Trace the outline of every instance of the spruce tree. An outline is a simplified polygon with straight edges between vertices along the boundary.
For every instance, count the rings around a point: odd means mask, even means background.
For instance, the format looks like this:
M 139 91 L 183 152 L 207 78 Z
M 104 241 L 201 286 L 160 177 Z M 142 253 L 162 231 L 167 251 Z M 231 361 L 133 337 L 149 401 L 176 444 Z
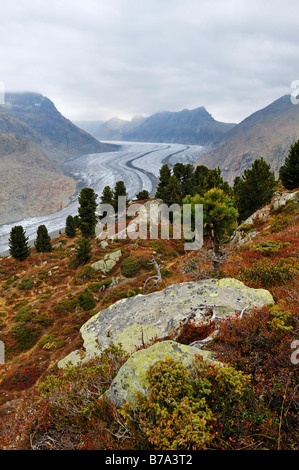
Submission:
M 81 191 L 78 199 L 79 205 L 78 211 L 80 219 L 80 228 L 83 238 L 89 238 L 95 236 L 95 229 L 97 222 L 96 211 L 97 205 L 96 201 L 97 195 L 92 188 L 83 188 Z
M 168 184 L 171 176 L 171 171 L 168 165 L 164 164 L 160 169 L 159 176 L 159 181 L 156 190 L 155 197 L 164 200 L 165 192 L 165 188 Z
M 269 165 L 261 158 L 255 160 L 252 164 L 251 168 L 244 171 L 244 173 L 241 179 L 235 180 L 234 191 L 235 189 L 235 197 L 241 221 L 246 219 L 257 210 L 261 208 L 265 205 L 270 202 L 274 192 L 276 183 L 274 174 L 271 170 Z
M 69 238 L 74 238 L 76 235 L 76 223 L 73 216 L 71 215 L 70 215 L 66 218 L 65 233 Z
M 292 190 L 299 187 L 299 139 L 295 144 L 290 147 L 288 155 L 285 160 L 284 165 L 280 169 L 279 176 L 283 185 L 286 189 Z
M 15 226 L 10 230 L 9 245 L 9 252 L 12 257 L 21 261 L 25 260 L 30 254 L 30 249 L 28 243 L 28 237 L 26 237 L 24 230 L 22 226 Z
M 40 225 L 37 230 L 37 236 L 35 241 L 34 244 L 37 252 L 51 252 L 52 250 L 51 239 L 48 233 L 48 231 L 45 225 Z

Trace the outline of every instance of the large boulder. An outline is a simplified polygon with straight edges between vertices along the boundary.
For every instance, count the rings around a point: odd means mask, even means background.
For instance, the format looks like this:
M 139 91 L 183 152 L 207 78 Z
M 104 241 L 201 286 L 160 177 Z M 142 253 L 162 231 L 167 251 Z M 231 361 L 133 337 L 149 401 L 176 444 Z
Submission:
M 108 347 L 111 342 L 116 344 L 122 343 L 124 349 L 130 353 L 134 352 L 139 347 L 156 337 L 163 338 L 182 323 L 191 318 L 196 322 L 219 320 L 236 312 L 242 312 L 245 308 L 258 307 L 274 302 L 272 295 L 267 290 L 249 288 L 240 281 L 232 278 L 218 279 L 210 279 L 194 282 L 179 283 L 171 285 L 160 291 L 145 295 L 140 295 L 120 300 L 106 309 L 102 310 L 92 317 L 82 326 L 80 330 L 84 343 L 84 360 L 87 360 L 94 355 L 99 354 L 102 348 Z M 58 365 L 63 366 L 67 362 L 68 356 Z M 79 356 L 82 358 L 82 351 Z
M 133 403 L 136 401 L 136 391 L 147 397 L 148 389 L 147 373 L 150 367 L 160 360 L 165 360 L 169 358 L 179 362 L 187 368 L 191 366 L 195 355 L 201 355 L 206 362 L 222 365 L 213 360 L 210 352 L 200 350 L 194 347 L 185 345 L 172 341 L 161 341 L 148 348 L 140 350 L 133 354 L 120 369 L 116 377 L 115 377 L 105 395 L 106 398 L 118 407 L 121 407 L 125 402 L 129 401 Z

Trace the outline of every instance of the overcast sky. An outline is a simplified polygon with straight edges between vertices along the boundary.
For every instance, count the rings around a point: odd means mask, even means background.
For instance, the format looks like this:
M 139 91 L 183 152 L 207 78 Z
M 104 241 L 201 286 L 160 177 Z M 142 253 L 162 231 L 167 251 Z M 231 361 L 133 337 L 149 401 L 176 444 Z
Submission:
M 0 19 L 0 78 L 7 91 L 37 91 L 51 99 L 61 113 L 71 120 L 106 120 L 115 116 L 128 119 L 135 115 L 149 115 L 162 110 L 178 111 L 185 108 L 192 109 L 203 105 L 218 121 L 239 122 L 250 114 L 290 91 L 290 82 L 299 79 L 299 0 L 50 0 L 9 0 L 1 2 Z

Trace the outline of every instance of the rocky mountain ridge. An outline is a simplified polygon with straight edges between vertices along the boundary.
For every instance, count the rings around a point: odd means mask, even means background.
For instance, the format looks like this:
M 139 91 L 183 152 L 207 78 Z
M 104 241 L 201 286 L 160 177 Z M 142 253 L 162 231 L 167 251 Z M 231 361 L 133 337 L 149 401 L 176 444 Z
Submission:
M 177 112 L 170 112 L 168 111 L 158 112 L 146 118 L 138 116 L 129 121 L 113 118 L 105 122 L 77 122 L 80 126 L 95 136 L 100 139 L 115 141 L 119 140 L 139 142 L 174 143 L 205 145 L 212 145 L 224 136 L 235 124 L 216 121 L 205 108 L 202 106 L 192 110 L 185 109 Z
M 291 145 L 299 139 L 299 107 L 291 102 L 290 95 L 285 95 L 270 104 L 264 108 L 259 110 L 248 117 L 227 132 L 217 146 L 209 152 L 202 154 L 195 165 L 206 165 L 210 168 L 220 167 L 225 180 L 232 184 L 235 177 L 243 174 L 244 170 L 250 167 L 253 161 L 257 158 L 263 157 L 271 166 L 277 177 L 279 170 L 283 164 Z
M 15 222 L 24 219 L 54 213 L 67 205 L 76 191 L 77 183 L 73 178 L 66 174 L 61 164 L 67 159 L 72 157 L 90 153 L 98 153 L 115 150 L 116 146 L 103 144 L 65 118 L 56 108 L 52 101 L 38 93 L 5 93 L 5 105 L 0 107 L 0 224 Z

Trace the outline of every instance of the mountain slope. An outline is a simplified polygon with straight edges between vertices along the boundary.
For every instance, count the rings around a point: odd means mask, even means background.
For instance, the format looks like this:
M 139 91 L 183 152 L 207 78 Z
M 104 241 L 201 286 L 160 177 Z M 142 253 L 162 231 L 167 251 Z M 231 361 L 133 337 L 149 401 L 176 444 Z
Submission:
M 114 147 L 100 142 L 86 132 L 75 125 L 69 120 L 64 117 L 56 108 L 53 102 L 39 93 L 28 93 L 6 93 L 5 98 L 6 99 L 5 108 L 8 113 L 31 128 L 40 138 L 38 144 L 46 155 L 55 161 L 60 162 L 69 157 L 77 156 L 90 153 L 99 153 L 114 150 Z M 17 135 L 23 136 L 16 132 Z
M 221 168 L 223 176 L 228 182 L 232 183 L 235 176 L 241 176 L 245 169 L 249 168 L 252 162 L 257 158 L 263 157 L 271 166 L 272 170 L 278 175 L 279 168 L 283 163 L 288 152 L 289 146 L 299 139 L 299 107 L 291 103 L 289 95 L 285 95 L 264 108 L 254 113 L 233 128 L 224 136 L 220 145 L 215 149 L 207 153 L 202 155 L 196 163 L 196 165 L 202 164 L 212 168 L 219 166 Z
M 12 133 L 0 133 L 0 224 L 8 223 L 20 220 L 26 218 L 49 214 L 57 211 L 68 204 L 70 198 L 76 191 L 77 184 L 75 180 L 65 175 L 57 167 L 40 149 L 36 144 L 16 135 Z
M 191 110 L 186 109 L 178 112 L 168 112 L 168 111 L 156 113 L 146 118 L 137 117 L 130 121 L 126 121 L 114 118 L 106 122 L 79 122 L 80 126 L 90 132 L 98 138 L 108 140 L 119 140 L 139 142 L 174 143 L 206 145 L 210 145 L 222 138 L 224 134 L 234 127 L 235 124 L 218 122 L 208 113 L 204 107 L 201 107 Z

